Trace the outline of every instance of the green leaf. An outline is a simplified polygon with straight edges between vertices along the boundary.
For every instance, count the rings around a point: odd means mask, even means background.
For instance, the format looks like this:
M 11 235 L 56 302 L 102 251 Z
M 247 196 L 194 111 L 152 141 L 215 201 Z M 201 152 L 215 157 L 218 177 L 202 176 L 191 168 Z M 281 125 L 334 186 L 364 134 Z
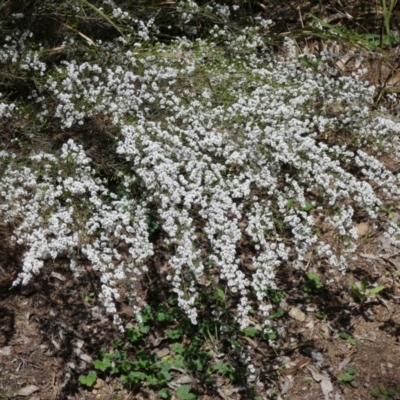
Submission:
M 324 285 L 322 284 L 318 275 L 311 273 L 307 273 L 306 276 L 309 281 L 311 281 L 314 286 L 314 289 L 319 291 L 323 289 L 324 289 Z
M 172 377 L 169 371 L 170 371 L 170 365 L 168 362 L 164 361 L 160 370 L 157 376 L 158 380 L 158 383 L 161 383 L 170 381 L 172 378 Z
M 176 394 L 179 400 L 195 400 L 196 396 L 194 394 L 190 393 L 191 387 L 190 385 L 182 385 L 177 389 Z
M 255 335 L 259 332 L 258 331 L 256 328 L 252 327 L 248 328 L 245 328 L 243 331 L 244 335 L 248 337 L 252 337 L 257 336 Z
M 113 347 L 119 349 L 117 348 L 122 348 L 124 344 L 124 341 L 119 339 L 117 341 L 116 339 L 113 343 Z
M 377 398 L 379 398 L 381 393 L 380 392 L 378 389 L 373 389 L 375 390 L 371 390 L 370 393 L 371 396 Z
M 305 206 L 303 206 L 299 209 L 302 211 L 306 211 L 306 212 L 310 211 L 313 207 L 313 205 L 309 202 L 306 201 L 304 205 Z
M 134 371 L 135 372 L 130 372 L 127 377 L 127 382 L 132 383 L 138 383 L 146 380 L 147 376 L 145 373 Z
M 224 300 L 225 298 L 225 294 L 224 290 L 223 290 L 219 287 L 214 291 L 214 295 L 216 299 L 220 300 Z
M 157 320 L 161 322 L 167 320 L 168 318 L 168 314 L 164 311 L 159 311 L 156 315 Z
M 230 363 L 217 362 L 212 368 L 215 371 L 221 374 L 225 374 L 225 373 L 234 371 L 234 369 Z
M 202 371 L 204 367 L 205 361 L 203 361 L 200 359 L 195 359 L 193 362 L 196 367 L 197 371 Z
M 353 367 L 348 367 L 347 366 L 346 371 L 349 375 L 355 375 L 356 371 Z
M 121 361 L 120 367 L 121 371 L 126 372 L 128 372 L 132 370 L 133 366 L 132 362 L 128 361 L 123 361 L 122 363 Z
M 367 282 L 365 278 L 362 278 L 361 281 L 361 290 L 364 294 L 366 292 L 367 286 Z
M 79 377 L 79 381 L 80 383 L 89 387 L 90 387 L 93 385 L 97 378 L 96 372 L 94 371 L 90 371 L 87 376 L 83 375 L 80 375 Z
M 341 332 L 340 334 L 339 332 L 339 336 L 343 339 L 347 339 L 351 336 L 345 332 Z
M 369 296 L 370 295 L 374 295 L 380 292 L 385 289 L 385 286 L 380 286 L 376 287 L 368 291 L 367 295 Z
M 382 400 L 389 400 L 389 396 L 386 394 L 384 394 L 381 399 Z
M 182 354 L 184 352 L 184 348 L 182 344 L 180 343 L 173 343 L 171 346 L 172 351 L 178 354 Z
M 342 382 L 349 383 L 353 381 L 354 379 L 354 375 L 349 374 L 345 373 L 343 373 L 339 375 L 339 380 Z
M 179 328 L 172 330 L 166 333 L 167 337 L 171 339 L 176 339 L 180 338 L 182 334 L 182 330 Z
M 322 312 L 318 312 L 315 314 L 316 318 L 320 319 L 324 319 L 326 316 L 326 314 Z
M 140 323 L 139 326 L 140 332 L 143 334 L 147 334 L 149 332 L 150 328 L 149 326 L 142 323 Z
M 266 335 L 269 341 L 270 340 L 276 340 L 279 336 L 277 329 L 275 327 L 271 327 L 269 332 Z
M 182 355 L 177 355 L 174 360 L 173 365 L 177 368 L 184 368 L 184 359 Z
M 158 394 L 161 398 L 166 399 L 170 397 L 171 395 L 170 391 L 168 389 L 164 388 L 165 389 L 161 389 L 158 393 Z
M 278 308 L 276 312 L 272 313 L 269 317 L 271 319 L 277 319 L 283 316 L 285 312 L 284 311 L 283 309 L 279 308 Z
M 160 383 L 161 383 L 158 378 L 153 375 L 147 375 L 146 378 L 147 383 L 151 386 L 151 385 L 154 386 L 159 384 Z
M 352 345 L 356 345 L 357 343 L 357 339 L 353 337 L 349 337 L 347 340 L 347 342 L 351 344 Z
M 111 367 L 111 362 L 109 358 L 103 358 L 103 360 L 102 361 L 98 360 L 94 360 L 93 363 L 94 367 L 99 370 L 103 372 L 107 370 L 107 369 Z
M 152 234 L 158 229 L 159 225 L 158 219 L 156 214 L 153 212 L 151 211 L 147 213 L 147 219 L 146 221 L 148 228 L 149 233 Z
M 134 328 L 129 328 L 127 332 L 127 336 L 128 340 L 134 343 L 140 340 L 142 336 L 142 335 L 138 330 Z
M 293 207 L 295 204 L 295 199 L 289 199 L 287 202 L 286 206 L 290 208 Z

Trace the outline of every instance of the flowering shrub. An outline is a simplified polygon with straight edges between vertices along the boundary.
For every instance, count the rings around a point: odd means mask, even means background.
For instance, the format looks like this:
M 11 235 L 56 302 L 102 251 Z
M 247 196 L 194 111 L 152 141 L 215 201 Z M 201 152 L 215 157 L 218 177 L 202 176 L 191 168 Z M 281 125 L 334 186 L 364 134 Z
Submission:
M 328 59 L 319 65 L 312 56 L 299 55 L 293 41 L 286 40 L 286 57 L 271 54 L 265 33 L 271 22 L 259 19 L 255 25 L 235 33 L 226 26 L 214 26 L 206 39 L 190 40 L 179 36 L 169 43 L 158 42 L 149 27 L 157 34 L 157 27 L 137 21 L 132 36 L 106 42 L 96 41 L 79 59 L 66 59 L 49 68 L 40 62 L 40 54 L 32 50 L 14 57 L 18 43 L 26 43 L 31 35 L 24 33 L 10 41 L 16 45 L 4 45 L 0 53 L 2 63 L 36 75 L 36 88 L 30 93 L 31 101 L 39 107 L 34 117 L 41 126 L 48 124 L 69 132 L 72 139 L 51 154 L 34 149 L 22 164 L 18 151 L 4 148 L 1 159 L 3 172 L 0 180 L 1 210 L 4 219 L 15 226 L 13 239 L 25 247 L 22 270 L 14 284 L 25 284 L 40 271 L 46 261 L 62 256 L 70 258 L 70 268 L 77 276 L 86 262 L 101 274 L 103 302 L 120 326 L 116 303 L 121 282 L 127 287 L 124 292 L 137 312 L 146 300 L 138 298 L 134 285 L 154 255 L 154 246 L 161 243 L 169 249 L 167 281 L 178 298 L 178 304 L 196 325 L 198 316 L 198 298 L 210 274 L 217 274 L 230 296 L 238 321 L 243 328 L 249 325 L 249 312 L 254 308 L 268 326 L 270 308 L 266 289 L 275 287 L 274 274 L 281 264 L 303 259 L 311 252 L 345 274 L 348 259 L 356 248 L 355 218 L 362 213 L 383 226 L 395 242 L 400 230 L 394 222 L 384 222 L 378 207 L 399 198 L 399 177 L 378 160 L 381 153 L 388 153 L 397 160 L 400 154 L 399 137 L 400 125 L 383 110 L 372 111 L 373 89 L 356 76 L 334 76 Z M 118 174 L 122 190 L 116 191 L 105 177 L 96 171 L 74 133 L 94 121 L 112 121 L 108 128 L 116 131 L 112 156 L 126 162 Z M 3 96 L 0 110 L 2 118 L 24 119 L 23 102 L 8 103 Z M 178 2 L 177 9 L 187 25 L 200 9 L 193 1 Z M 150 209 L 160 223 L 160 243 L 151 243 L 147 220 Z M 116 22 L 129 20 L 130 16 L 107 1 L 105 6 Z M 229 16 L 228 8 L 219 7 L 216 13 L 224 20 Z M 323 235 L 328 231 L 335 240 L 328 243 Z

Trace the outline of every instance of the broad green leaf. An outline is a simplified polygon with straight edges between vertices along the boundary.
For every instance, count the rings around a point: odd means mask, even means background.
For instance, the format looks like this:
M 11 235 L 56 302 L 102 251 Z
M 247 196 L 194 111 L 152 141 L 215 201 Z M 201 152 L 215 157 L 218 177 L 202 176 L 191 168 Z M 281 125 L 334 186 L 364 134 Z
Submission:
M 258 332 L 258 330 L 257 329 L 253 327 L 248 327 L 250 328 L 245 328 L 243 331 L 243 333 L 246 335 L 244 336 L 250 337 L 254 337 Z
M 292 207 L 295 205 L 295 199 L 289 199 L 287 202 L 287 207 L 291 208 Z
M 225 298 L 225 294 L 223 290 L 219 287 L 215 290 L 214 295 L 218 300 L 224 300 Z
M 93 363 L 94 367 L 99 370 L 104 372 L 106 370 L 110 367 L 111 367 L 111 363 L 109 358 L 105 358 L 101 361 L 102 360 L 94 360 Z
M 272 313 L 269 318 L 272 319 L 277 319 L 283 316 L 285 312 L 284 311 L 282 308 L 278 308 L 276 312 Z
M 184 368 L 184 359 L 182 355 L 177 355 L 173 363 L 173 365 L 177 368 Z
M 159 396 L 164 399 L 168 399 L 171 395 L 170 391 L 169 390 L 164 388 L 165 389 L 161 389 L 158 393 Z
M 299 209 L 302 211 L 306 211 L 306 212 L 310 211 L 313 207 L 313 205 L 309 202 L 306 201 L 304 205 Z
M 80 375 L 79 377 L 79 381 L 80 383 L 89 387 L 90 387 L 93 385 L 97 378 L 96 372 L 94 371 L 90 371 L 87 376 L 83 375 Z
M 194 394 L 190 393 L 191 387 L 190 385 L 182 385 L 177 389 L 176 394 L 177 398 L 180 400 L 195 400 L 196 396 Z
M 166 333 L 167 337 L 171 339 L 178 339 L 182 334 L 182 330 L 179 328 L 172 330 Z
M 171 346 L 172 351 L 175 353 L 180 354 L 184 352 L 184 346 L 180 343 L 173 343 Z

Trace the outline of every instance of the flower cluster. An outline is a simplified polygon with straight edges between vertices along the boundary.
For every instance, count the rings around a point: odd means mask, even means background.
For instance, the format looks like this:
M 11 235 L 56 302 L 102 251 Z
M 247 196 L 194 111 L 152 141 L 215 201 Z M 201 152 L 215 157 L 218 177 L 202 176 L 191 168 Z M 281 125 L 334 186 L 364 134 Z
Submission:
M 272 22 L 262 20 L 236 34 L 226 28 L 214 27 L 208 40 L 178 38 L 168 44 L 158 42 L 146 49 L 146 42 L 152 34 L 153 20 L 135 24 L 137 41 L 127 50 L 127 41 L 96 42 L 96 51 L 85 54 L 80 60 L 66 59 L 48 73 L 29 51 L 19 68 L 24 69 L 27 62 L 44 74 L 42 92 L 30 94 L 42 107 L 38 117 L 41 122 L 56 120 L 64 130 L 84 129 L 88 120 L 108 118 L 118 133 L 115 137 L 115 157 L 126 161 L 120 175 L 125 194 L 120 196 L 109 188 L 106 181 L 97 176 L 82 147 L 73 140 L 64 145 L 59 154 L 33 153 L 23 168 L 13 162 L 13 155 L 3 152 L 2 159 L 4 172 L 0 182 L 2 215 L 16 225 L 14 239 L 26 247 L 22 272 L 16 282 L 26 282 L 43 268 L 44 261 L 62 254 L 70 258 L 72 271 L 79 273 L 83 256 L 101 276 L 104 304 L 119 324 L 115 302 L 119 298 L 118 281 L 130 284 L 127 295 L 136 308 L 139 304 L 133 284 L 153 255 L 146 218 L 149 209 L 154 210 L 160 223 L 161 239 L 170 252 L 167 278 L 182 307 L 195 325 L 198 318 L 197 302 L 204 278 L 216 273 L 236 303 L 237 318 L 242 327 L 248 326 L 250 309 L 257 308 L 267 324 L 271 307 L 266 292 L 275 286 L 275 272 L 282 264 L 304 259 L 311 251 L 345 274 L 348 255 L 356 249 L 355 218 L 361 211 L 377 221 L 380 205 L 399 198 L 399 177 L 377 159 L 376 153 L 389 151 L 396 160 L 400 155 L 400 125 L 382 110 L 372 112 L 373 89 L 355 76 L 333 77 L 328 64 L 313 68 L 304 66 L 301 61 L 313 62 L 313 57 L 299 55 L 293 42 L 287 39 L 285 57 L 272 55 L 263 32 Z M 178 10 L 188 24 L 200 9 L 194 1 L 178 3 Z M 113 17 L 126 21 L 129 17 L 109 0 L 104 5 L 113 8 Z M 327 244 L 321 238 L 321 229 L 335 232 L 336 242 Z M 0 62 L 8 63 L 13 52 L 8 48 L 2 50 Z M 218 7 L 218 14 L 226 19 L 229 14 L 228 7 Z M 398 229 L 391 223 L 387 232 L 398 235 Z M 12 118 L 5 110 L 2 115 Z
M 101 179 L 97 178 L 81 146 L 71 140 L 63 146 L 59 155 L 40 153 L 32 154 L 23 167 L 11 156 L 5 152 L 0 155 L 3 172 L 0 184 L 1 211 L 5 222 L 12 222 L 16 227 L 12 238 L 26 249 L 22 262 L 22 270 L 13 285 L 28 283 L 34 275 L 38 275 L 42 269 L 46 260 L 55 259 L 59 256 L 69 256 L 71 270 L 77 278 L 88 259 L 93 269 L 101 274 L 102 290 L 101 297 L 107 311 L 113 314 L 116 323 L 120 323 L 116 308 L 115 302 L 120 296 L 116 288 L 117 284 L 121 282 L 131 285 L 140 276 L 146 261 L 153 253 L 153 247 L 149 241 L 146 221 L 147 213 L 145 206 L 131 199 L 120 198 L 108 191 Z M 134 306 L 138 306 L 136 296 L 128 296 Z

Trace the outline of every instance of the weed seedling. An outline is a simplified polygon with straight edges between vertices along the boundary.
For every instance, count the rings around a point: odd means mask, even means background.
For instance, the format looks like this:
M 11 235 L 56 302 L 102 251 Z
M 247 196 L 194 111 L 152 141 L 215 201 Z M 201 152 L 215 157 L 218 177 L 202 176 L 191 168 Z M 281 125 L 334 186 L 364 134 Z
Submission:
M 345 332 L 343 332 L 338 335 L 343 339 L 345 339 L 348 343 L 352 345 L 356 345 L 357 343 L 357 339 L 353 337 L 347 333 Z
M 79 382 L 83 385 L 87 386 L 88 387 L 92 387 L 95 382 L 97 378 L 97 376 L 96 372 L 92 371 L 91 371 L 86 375 L 80 375 L 79 378 Z
M 393 210 L 394 212 L 395 208 L 393 205 L 391 205 L 387 207 L 381 206 L 380 205 L 380 210 L 386 213 L 389 220 L 392 220 L 394 217 Z
M 305 382 L 309 385 L 311 385 L 313 381 L 313 378 L 309 376 L 304 378 Z
M 85 295 L 84 301 L 88 303 L 92 301 L 93 301 L 94 297 L 95 297 L 95 293 L 94 292 L 90 292 L 86 297 Z
M 354 381 L 355 375 L 356 372 L 354 368 L 350 367 L 347 367 L 345 372 L 340 374 L 339 374 L 338 378 L 340 383 L 348 384 L 356 389 L 357 385 Z
M 304 301 L 307 303 L 311 302 L 311 300 L 310 295 L 313 294 L 317 295 L 322 293 L 323 292 L 325 288 L 323 284 L 321 283 L 320 279 L 317 274 L 311 273 L 307 273 L 306 276 L 307 281 L 302 285 L 302 288 L 305 293 L 303 297 Z
M 367 290 L 367 282 L 365 278 L 363 278 L 362 280 L 361 278 L 360 286 L 359 286 L 355 283 L 351 284 L 351 289 L 353 294 L 361 303 L 361 304 L 365 303 L 366 300 L 382 291 L 385 287 L 383 286 L 378 286 L 370 290 Z
M 396 392 L 393 390 L 387 390 L 383 384 L 382 383 L 379 387 L 379 389 L 375 389 L 370 392 L 371 396 L 375 398 L 379 398 L 381 400 L 388 400 L 393 396 L 394 396 Z

